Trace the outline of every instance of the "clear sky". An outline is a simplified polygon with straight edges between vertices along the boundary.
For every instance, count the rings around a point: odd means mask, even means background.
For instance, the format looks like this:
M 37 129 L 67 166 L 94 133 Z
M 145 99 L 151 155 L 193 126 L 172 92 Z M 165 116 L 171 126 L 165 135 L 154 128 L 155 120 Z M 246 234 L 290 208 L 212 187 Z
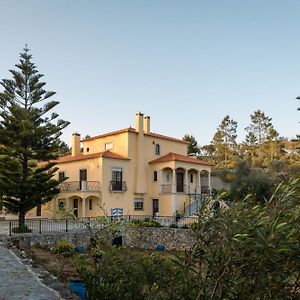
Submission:
M 69 120 L 71 124 L 65 131 L 63 139 L 69 143 L 71 133 L 76 131 L 84 135 L 94 135 L 134 125 L 135 112 L 140 111 L 151 116 L 151 131 L 181 138 L 185 133 L 193 134 L 201 145 L 209 143 L 223 117 L 228 114 L 238 122 L 239 141 L 245 137 L 244 128 L 250 123 L 250 114 L 259 109 L 263 110 L 272 120 L 280 135 L 291 138 L 300 133 L 300 113 L 296 110 L 299 105 L 295 99 L 300 93 L 300 0 L 278 0 L 209 0 L 205 1 L 145 0 L 94 1 L 64 0 L 0 0 L 0 31 L 1 35 L 0 60 L 0 79 L 9 77 L 8 71 L 17 63 L 19 54 L 26 43 L 32 51 L 36 65 L 47 83 L 46 87 L 57 92 L 56 99 L 61 102 L 56 110 L 63 119 Z

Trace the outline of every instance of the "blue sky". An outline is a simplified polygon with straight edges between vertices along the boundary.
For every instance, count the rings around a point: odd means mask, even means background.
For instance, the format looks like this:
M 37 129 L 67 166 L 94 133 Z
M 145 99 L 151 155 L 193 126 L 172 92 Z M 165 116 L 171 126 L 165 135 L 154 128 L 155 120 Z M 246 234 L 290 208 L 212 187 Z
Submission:
M 19 53 L 26 43 L 32 51 L 36 65 L 47 83 L 46 87 L 57 92 L 56 99 L 61 102 L 56 111 L 72 124 L 64 131 L 63 139 L 69 143 L 71 133 L 76 131 L 84 135 L 94 135 L 134 125 L 134 112 L 139 111 L 151 116 L 152 131 L 180 138 L 186 133 L 193 134 L 201 145 L 209 143 L 223 117 L 228 114 L 238 122 L 239 141 L 245 137 L 244 128 L 249 125 L 251 113 L 260 108 L 272 119 L 274 126 L 282 136 L 293 137 L 300 132 L 300 113 L 296 110 L 299 105 L 295 99 L 300 93 L 300 1 L 234 0 L 205 1 L 123 0 L 118 1 L 32 0 L 0 0 L 1 15 L 0 22 L 1 43 L 0 58 L 0 78 L 10 77 L 8 72 L 17 62 Z

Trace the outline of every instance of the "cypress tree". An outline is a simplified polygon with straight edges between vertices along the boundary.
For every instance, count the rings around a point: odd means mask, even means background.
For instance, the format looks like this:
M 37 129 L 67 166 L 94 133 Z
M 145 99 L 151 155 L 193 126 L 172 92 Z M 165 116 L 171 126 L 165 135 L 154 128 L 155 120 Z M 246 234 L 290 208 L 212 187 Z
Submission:
M 19 226 L 25 226 L 25 214 L 35 207 L 46 203 L 59 193 L 59 181 L 53 178 L 54 174 L 57 170 L 54 160 L 58 157 L 61 142 L 59 138 L 64 128 L 70 123 L 58 118 L 58 114 L 50 111 L 60 103 L 49 99 L 56 93 L 43 89 L 46 83 L 41 81 L 43 75 L 39 73 L 35 65 L 32 61 L 32 57 L 26 45 L 20 56 L 19 64 L 15 65 L 16 69 L 8 71 L 12 74 L 12 79 L 3 79 L 0 83 L 4 90 L 0 94 L 0 195 L 2 204 L 11 212 L 19 214 Z

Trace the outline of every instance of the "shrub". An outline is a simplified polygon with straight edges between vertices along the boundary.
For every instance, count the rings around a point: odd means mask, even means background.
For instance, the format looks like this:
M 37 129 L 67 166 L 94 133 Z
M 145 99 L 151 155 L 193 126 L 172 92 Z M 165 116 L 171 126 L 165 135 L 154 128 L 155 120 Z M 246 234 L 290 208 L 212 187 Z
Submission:
M 63 255 L 65 257 L 70 257 L 74 255 L 75 254 L 75 250 L 74 247 L 69 241 L 62 239 L 55 243 L 52 249 L 53 254 L 54 253 Z
M 12 232 L 15 233 L 29 233 L 33 231 L 25 225 L 22 226 L 20 226 L 12 228 Z
M 149 218 L 145 218 L 144 220 L 132 220 L 131 223 L 133 226 L 140 227 L 162 227 L 162 225 L 158 222 L 154 220 Z
M 182 268 L 169 260 L 154 254 L 149 255 L 145 255 L 120 248 L 112 247 L 103 253 L 95 269 L 85 267 L 81 267 L 79 271 L 86 285 L 89 299 L 113 299 L 117 300 L 154 299 L 195 299 L 195 281 L 192 274 L 181 269 Z
M 204 205 L 200 208 L 198 222 L 193 225 L 193 230 L 198 243 L 187 253 L 184 261 L 179 260 L 183 268 L 188 264 L 197 277 L 199 299 L 300 299 L 300 283 L 299 279 L 300 269 L 300 249 L 299 245 L 300 233 L 300 200 L 299 187 L 295 181 L 287 185 L 280 184 L 275 192 L 263 206 L 250 196 L 241 201 L 234 202 L 229 209 L 212 214 L 208 214 L 209 208 Z

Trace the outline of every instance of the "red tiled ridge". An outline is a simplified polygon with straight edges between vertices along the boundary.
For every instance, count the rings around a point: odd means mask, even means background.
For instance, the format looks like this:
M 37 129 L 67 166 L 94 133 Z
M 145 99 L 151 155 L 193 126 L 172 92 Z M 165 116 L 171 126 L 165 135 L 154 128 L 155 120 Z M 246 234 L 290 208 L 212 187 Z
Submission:
M 107 150 L 103 152 L 99 152 L 90 154 L 85 154 L 87 155 L 82 154 L 75 156 L 70 156 L 72 155 L 65 156 L 58 158 L 55 162 L 59 164 L 60 163 L 65 163 L 69 162 L 85 160 L 90 159 L 98 158 L 103 157 L 107 158 L 125 160 L 130 160 L 118 154 L 112 152 L 108 150 Z
M 115 135 L 123 133 L 130 132 L 136 133 L 135 129 L 130 127 L 128 128 L 118 130 L 103 134 L 92 137 L 85 139 L 81 140 L 81 142 L 89 141 L 104 137 Z
M 148 163 L 155 163 L 171 161 L 178 161 L 192 163 L 201 164 L 203 165 L 214 166 L 214 164 L 203 160 L 201 160 L 187 156 L 182 155 L 170 152 L 170 153 L 167 154 Z
M 122 129 L 115 131 L 96 136 L 81 140 L 82 142 L 89 141 L 104 137 L 115 135 L 123 133 L 130 132 L 138 134 L 138 133 L 134 128 L 130 127 L 128 128 Z M 167 136 L 151 132 L 149 133 L 144 133 L 144 135 L 154 137 L 168 140 L 183 143 L 187 144 L 189 143 L 183 140 Z

